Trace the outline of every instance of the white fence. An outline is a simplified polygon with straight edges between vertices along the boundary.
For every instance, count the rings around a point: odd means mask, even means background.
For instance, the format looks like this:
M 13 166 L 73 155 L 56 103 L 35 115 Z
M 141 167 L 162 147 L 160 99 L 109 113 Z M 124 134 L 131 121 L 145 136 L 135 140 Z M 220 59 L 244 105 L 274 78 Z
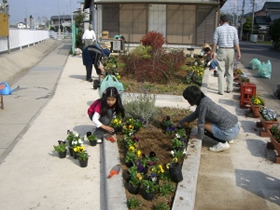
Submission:
M 35 30 L 17 29 L 9 29 L 9 41 L 10 49 L 22 49 L 22 47 L 28 46 L 43 41 L 47 39 L 49 39 L 49 31 L 45 30 Z M 8 51 L 8 42 L 7 37 L 0 37 L 0 52 L 3 52 Z

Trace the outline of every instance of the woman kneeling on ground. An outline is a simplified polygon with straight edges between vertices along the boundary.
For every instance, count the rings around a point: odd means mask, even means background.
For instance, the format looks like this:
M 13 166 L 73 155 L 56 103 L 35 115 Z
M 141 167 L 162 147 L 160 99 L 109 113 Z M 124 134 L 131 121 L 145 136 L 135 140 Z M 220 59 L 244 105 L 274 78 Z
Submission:
M 185 122 L 189 123 L 197 119 L 198 132 L 197 136 L 189 136 L 192 138 L 203 139 L 205 135 L 219 142 L 219 143 L 209 148 L 210 151 L 215 152 L 220 152 L 230 148 L 229 143 L 233 143 L 233 139 L 236 138 L 240 130 L 237 116 L 232 114 L 222 107 L 214 102 L 201 91 L 199 87 L 194 85 L 186 88 L 183 93 L 183 97 L 188 101 L 191 106 L 196 105 L 196 110 L 192 113 L 173 125 L 175 127 L 179 126 L 179 124 L 182 128 Z

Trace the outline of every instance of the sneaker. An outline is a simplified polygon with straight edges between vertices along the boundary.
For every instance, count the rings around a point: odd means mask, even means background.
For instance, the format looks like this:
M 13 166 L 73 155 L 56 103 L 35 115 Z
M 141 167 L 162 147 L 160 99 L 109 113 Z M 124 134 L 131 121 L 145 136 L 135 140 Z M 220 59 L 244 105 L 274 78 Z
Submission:
M 87 79 L 88 82 L 93 82 L 93 79 L 89 78 L 91 79 Z
M 234 140 L 229 140 L 228 142 L 229 144 L 233 144 L 234 142 Z
M 104 141 L 101 139 L 97 139 L 97 143 L 100 144 Z
M 209 148 L 210 151 L 215 152 L 221 152 L 230 148 L 230 144 L 229 146 L 228 142 L 223 143 L 219 142 L 219 143 Z

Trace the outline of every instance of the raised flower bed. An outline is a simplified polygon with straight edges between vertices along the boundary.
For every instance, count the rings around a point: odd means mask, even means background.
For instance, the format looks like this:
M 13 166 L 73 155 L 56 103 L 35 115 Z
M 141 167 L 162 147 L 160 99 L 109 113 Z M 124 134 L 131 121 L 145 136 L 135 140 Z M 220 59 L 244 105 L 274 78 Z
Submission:
M 123 129 L 123 133 L 117 135 L 120 154 L 120 159 L 122 166 L 123 175 L 127 201 L 135 200 L 136 199 L 141 203 L 141 207 L 145 209 L 153 209 L 158 205 L 165 205 L 171 208 L 178 182 L 182 181 L 182 173 L 180 176 L 180 171 L 183 161 L 188 138 L 188 133 L 190 129 L 186 130 L 182 129 L 174 129 L 174 133 L 165 133 L 169 126 L 159 127 L 164 124 L 169 125 L 171 123 L 164 123 L 164 122 L 155 126 L 142 127 L 138 132 L 129 133 L 127 127 Z M 131 191 L 131 185 L 139 187 L 138 191 Z M 177 164 L 177 169 L 175 169 L 175 177 L 170 172 Z M 152 191 L 153 197 L 152 199 L 146 194 Z M 127 165 L 127 161 L 133 161 L 133 164 Z

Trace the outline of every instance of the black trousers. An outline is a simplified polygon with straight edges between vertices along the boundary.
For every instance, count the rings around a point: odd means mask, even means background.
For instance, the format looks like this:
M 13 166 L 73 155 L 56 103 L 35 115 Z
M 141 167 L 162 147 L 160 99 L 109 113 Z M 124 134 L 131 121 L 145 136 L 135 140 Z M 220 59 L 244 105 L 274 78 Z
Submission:
M 216 138 L 211 132 L 205 129 L 204 130 L 204 134 L 209 137 L 216 141 L 223 143 L 227 142 L 226 141 L 221 139 Z
M 92 65 L 88 65 L 90 66 L 86 66 L 86 80 L 87 80 L 91 79 L 92 73 Z
M 91 65 L 87 66 L 86 67 L 86 73 L 87 71 L 86 76 L 86 80 L 87 80 L 91 79 L 92 75 L 92 70 L 93 66 Z M 102 73 L 100 69 L 98 68 L 96 68 L 96 72 L 98 76 L 99 75 Z

